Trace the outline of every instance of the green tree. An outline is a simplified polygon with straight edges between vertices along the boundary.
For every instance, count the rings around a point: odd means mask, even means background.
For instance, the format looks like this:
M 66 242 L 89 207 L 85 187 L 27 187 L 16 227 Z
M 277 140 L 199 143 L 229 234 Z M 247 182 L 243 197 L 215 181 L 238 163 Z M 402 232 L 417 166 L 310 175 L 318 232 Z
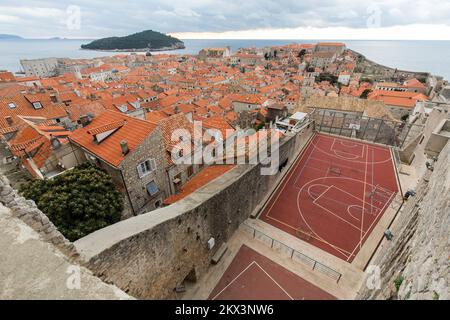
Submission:
M 303 58 L 306 53 L 306 50 L 305 49 L 301 49 L 299 53 L 298 52 L 298 57 L 301 58 Z
M 21 192 L 25 197 L 35 201 L 39 209 L 43 211 L 59 230 L 63 234 L 70 240 L 74 241 L 94 231 L 119 221 L 123 207 L 123 201 L 121 196 L 109 175 L 104 171 L 88 163 L 76 167 L 52 179 L 40 180 L 34 180 L 21 186 Z
M 319 83 L 323 81 L 327 81 L 331 83 L 332 84 L 336 84 L 337 82 L 338 77 L 330 73 L 326 72 L 322 73 L 316 77 L 316 82 Z
M 368 96 L 372 90 L 370 89 L 366 89 L 361 93 L 360 98 L 363 99 L 367 99 L 368 97 Z

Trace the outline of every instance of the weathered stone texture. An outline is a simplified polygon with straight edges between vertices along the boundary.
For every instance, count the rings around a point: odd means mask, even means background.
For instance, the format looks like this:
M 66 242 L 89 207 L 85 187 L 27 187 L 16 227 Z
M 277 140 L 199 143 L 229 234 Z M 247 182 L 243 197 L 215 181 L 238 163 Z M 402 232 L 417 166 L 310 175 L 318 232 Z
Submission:
M 359 297 L 367 299 L 450 299 L 449 289 L 450 277 L 450 234 L 449 230 L 450 220 L 450 142 L 442 151 L 433 172 L 426 173 L 419 184 L 416 196 L 408 200 L 393 228 L 394 238 L 393 242 L 388 242 L 376 259 L 371 263 L 381 267 L 381 290 L 370 290 L 363 286 Z M 399 291 L 395 285 L 395 281 L 399 287 Z
M 39 210 L 33 200 L 28 200 L 18 194 L 10 185 L 8 179 L 2 175 L 0 177 L 0 202 L 5 206 L 11 209 L 12 214 L 23 221 L 40 235 L 44 241 L 54 244 L 59 250 L 70 258 L 77 259 L 79 255 L 74 245 L 61 234 L 54 225 L 43 212 Z

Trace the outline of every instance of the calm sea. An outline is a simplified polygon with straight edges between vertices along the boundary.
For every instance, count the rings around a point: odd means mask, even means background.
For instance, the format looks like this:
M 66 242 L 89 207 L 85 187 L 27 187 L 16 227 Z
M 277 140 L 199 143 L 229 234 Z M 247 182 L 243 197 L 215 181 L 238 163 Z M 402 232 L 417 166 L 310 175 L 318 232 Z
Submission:
M 450 41 L 370 41 L 342 40 L 350 48 L 363 54 L 369 59 L 388 66 L 406 70 L 430 72 L 450 80 Z M 89 40 L 0 40 L 0 69 L 5 69 L 15 72 L 21 70 L 19 59 L 28 59 L 50 57 L 88 58 L 110 55 L 115 53 L 80 50 L 80 45 L 91 41 Z M 243 47 L 263 47 L 273 45 L 281 45 L 293 43 L 293 40 L 184 40 L 187 49 L 169 51 L 173 53 L 197 54 L 202 48 L 230 46 L 233 51 Z M 307 43 L 318 42 L 313 40 L 297 41 Z

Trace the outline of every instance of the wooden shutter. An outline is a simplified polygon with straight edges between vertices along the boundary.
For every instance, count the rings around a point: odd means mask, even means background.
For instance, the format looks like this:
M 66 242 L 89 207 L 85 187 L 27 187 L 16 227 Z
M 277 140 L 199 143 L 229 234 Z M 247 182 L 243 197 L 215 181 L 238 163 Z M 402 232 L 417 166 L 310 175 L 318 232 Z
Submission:
M 141 165 L 140 163 L 137 167 L 138 174 L 139 178 L 142 178 L 143 174 L 144 176 L 144 171 L 143 173 Z
M 155 170 L 156 170 L 156 162 L 154 158 L 150 159 L 150 162 L 152 171 Z

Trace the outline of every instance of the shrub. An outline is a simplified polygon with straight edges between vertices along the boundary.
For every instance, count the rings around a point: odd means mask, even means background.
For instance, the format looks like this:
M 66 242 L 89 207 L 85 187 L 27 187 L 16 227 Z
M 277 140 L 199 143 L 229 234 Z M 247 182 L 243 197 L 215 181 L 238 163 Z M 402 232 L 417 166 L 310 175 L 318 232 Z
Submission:
M 369 94 L 370 94 L 372 90 L 370 89 L 366 89 L 361 93 L 360 98 L 363 99 L 367 99 Z
M 107 226 L 120 220 L 122 209 L 123 211 L 123 201 L 121 195 L 117 190 L 110 176 L 104 171 L 88 163 L 76 167 L 52 179 L 40 180 L 34 180 L 22 185 L 20 190 L 25 197 L 34 200 L 40 210 L 44 212 L 55 225 L 69 240 L 74 241 L 96 230 Z
M 404 277 L 401 275 L 400 275 L 394 280 L 394 284 L 397 291 L 399 291 L 401 285 L 404 280 Z

